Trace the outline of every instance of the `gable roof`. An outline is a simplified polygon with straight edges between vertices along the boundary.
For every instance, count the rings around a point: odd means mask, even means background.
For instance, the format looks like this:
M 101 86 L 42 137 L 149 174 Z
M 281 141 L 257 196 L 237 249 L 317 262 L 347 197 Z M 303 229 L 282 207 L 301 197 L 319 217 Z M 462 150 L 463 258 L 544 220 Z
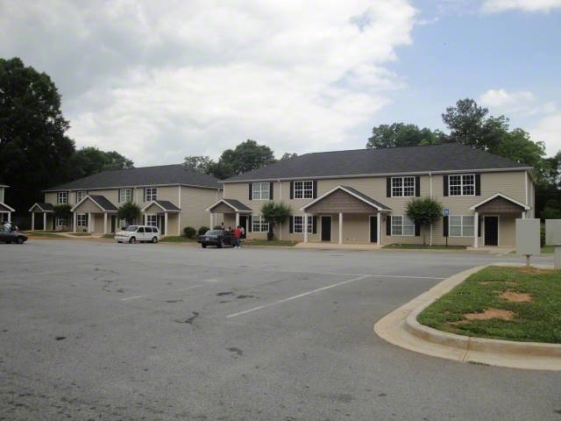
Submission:
M 501 193 L 496 193 L 488 198 L 474 205 L 469 208 L 471 210 L 477 211 L 477 209 L 486 204 L 496 199 L 503 199 L 526 210 L 530 210 L 532 208 L 531 207 L 512 198 L 508 196 Z
M 141 209 L 143 212 L 152 206 L 156 206 L 165 212 L 179 212 L 182 210 L 170 201 L 164 200 L 154 200 L 149 203 L 143 208 Z
M 37 202 L 30 208 L 29 212 L 38 212 L 50 213 L 54 212 L 54 207 L 52 204 L 48 203 Z
M 85 197 L 73 207 L 71 209 L 72 212 L 76 212 L 77 210 L 84 202 L 89 201 L 93 202 L 97 207 L 99 207 L 102 212 L 116 212 L 118 211 L 117 207 L 110 202 L 105 196 L 101 195 L 88 195 Z
M 312 206 L 330 196 L 334 193 L 338 191 L 342 191 L 354 197 L 364 203 L 380 211 L 387 212 L 391 211 L 391 208 L 374 199 L 352 187 L 348 186 L 337 186 L 311 202 L 300 209 L 304 211 Z
M 49 192 L 69 190 L 87 190 L 136 187 L 153 186 L 162 186 L 177 185 L 217 189 L 221 188 L 217 179 L 212 176 L 190 170 L 186 170 L 182 164 L 170 165 L 135 168 L 123 170 L 115 170 L 98 173 L 44 190 L 42 192 Z
M 221 204 L 225 204 L 226 205 L 236 212 L 243 213 L 251 213 L 252 209 L 244 204 L 240 201 L 235 199 L 227 199 L 223 198 L 218 201 L 206 209 L 206 211 L 211 211 L 215 208 Z
M 311 153 L 280 161 L 275 163 L 222 181 L 224 183 L 231 183 L 244 181 L 300 179 L 311 178 L 346 178 L 379 175 L 406 174 L 470 171 L 495 171 L 532 169 L 529 165 L 523 164 L 457 143 L 448 144 L 378 149 L 365 149 L 327 152 Z

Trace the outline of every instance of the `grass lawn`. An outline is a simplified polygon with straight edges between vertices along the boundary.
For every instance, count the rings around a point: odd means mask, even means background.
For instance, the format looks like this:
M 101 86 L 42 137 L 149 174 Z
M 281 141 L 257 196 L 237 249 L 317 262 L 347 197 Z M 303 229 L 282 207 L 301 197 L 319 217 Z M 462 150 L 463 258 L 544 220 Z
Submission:
M 467 278 L 464 282 L 442 297 L 423 311 L 418 318 L 419 323 L 439 330 L 466 336 L 528 342 L 561 343 L 561 271 L 538 269 L 538 268 L 489 266 Z

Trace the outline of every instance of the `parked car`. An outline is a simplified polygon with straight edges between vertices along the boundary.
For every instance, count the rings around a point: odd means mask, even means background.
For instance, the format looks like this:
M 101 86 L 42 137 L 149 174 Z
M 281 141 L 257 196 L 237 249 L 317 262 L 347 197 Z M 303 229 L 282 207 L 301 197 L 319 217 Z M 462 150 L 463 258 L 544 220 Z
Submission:
M 154 226 L 140 225 L 130 225 L 123 230 L 116 233 L 115 240 L 120 243 L 126 243 L 146 242 L 157 243 L 160 239 L 160 233 L 158 228 Z
M 234 237 L 232 232 L 227 230 L 217 229 L 209 230 L 203 235 L 200 235 L 197 240 L 201 245 L 203 249 L 210 245 L 215 247 L 221 248 L 226 245 L 234 246 Z
M 8 243 L 8 244 L 12 243 L 23 244 L 29 238 L 18 230 L 9 228 L 4 226 L 0 227 L 0 228 L 0 242 Z

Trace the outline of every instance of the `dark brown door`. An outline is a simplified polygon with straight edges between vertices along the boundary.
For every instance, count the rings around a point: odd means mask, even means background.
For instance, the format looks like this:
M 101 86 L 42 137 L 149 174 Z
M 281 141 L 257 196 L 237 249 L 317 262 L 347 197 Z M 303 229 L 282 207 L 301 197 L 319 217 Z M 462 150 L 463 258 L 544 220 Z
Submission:
M 498 216 L 487 216 L 484 218 L 485 226 L 485 246 L 498 246 L 498 229 L 499 223 L 498 225 L 499 220 Z

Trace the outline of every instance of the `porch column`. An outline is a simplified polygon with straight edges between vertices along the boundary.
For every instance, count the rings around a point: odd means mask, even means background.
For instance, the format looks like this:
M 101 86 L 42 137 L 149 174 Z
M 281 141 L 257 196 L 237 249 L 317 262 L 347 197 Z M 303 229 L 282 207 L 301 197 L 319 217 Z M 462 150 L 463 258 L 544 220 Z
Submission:
M 35 212 L 32 212 L 31 221 L 31 230 L 34 231 L 35 229 Z
M 235 227 L 239 226 L 240 224 L 240 217 L 239 212 L 236 212 L 235 217 Z
M 475 212 L 474 217 L 474 241 L 473 246 L 474 248 L 478 248 L 478 241 L 479 221 L 478 212 Z
M 47 229 L 47 214 L 45 213 L 43 213 L 43 231 L 46 231 Z
M 213 214 L 214 213 L 210 212 L 210 217 L 209 224 L 211 230 L 213 226 Z
M 307 243 L 308 241 L 308 229 L 307 231 L 308 223 L 308 215 L 306 212 L 304 215 L 304 243 Z
M 165 226 L 164 235 L 167 236 L 168 234 L 168 213 L 166 212 L 165 211 L 164 216 Z
M 75 211 L 73 214 L 73 232 L 76 233 L 77 221 L 77 214 Z M 89 224 L 89 221 L 88 222 Z
M 107 230 L 107 212 L 104 212 L 104 227 L 103 234 L 107 234 L 108 233 Z
M 88 221 L 87 232 L 89 233 L 93 232 L 93 227 L 92 214 L 90 213 L 88 213 Z
M 381 243 L 381 222 L 382 214 L 379 212 L 377 212 L 377 225 L 376 229 L 377 233 L 377 242 L 379 246 Z
M 338 243 L 341 244 L 343 243 L 343 238 L 342 240 L 343 232 L 343 213 L 339 213 L 339 238 Z

